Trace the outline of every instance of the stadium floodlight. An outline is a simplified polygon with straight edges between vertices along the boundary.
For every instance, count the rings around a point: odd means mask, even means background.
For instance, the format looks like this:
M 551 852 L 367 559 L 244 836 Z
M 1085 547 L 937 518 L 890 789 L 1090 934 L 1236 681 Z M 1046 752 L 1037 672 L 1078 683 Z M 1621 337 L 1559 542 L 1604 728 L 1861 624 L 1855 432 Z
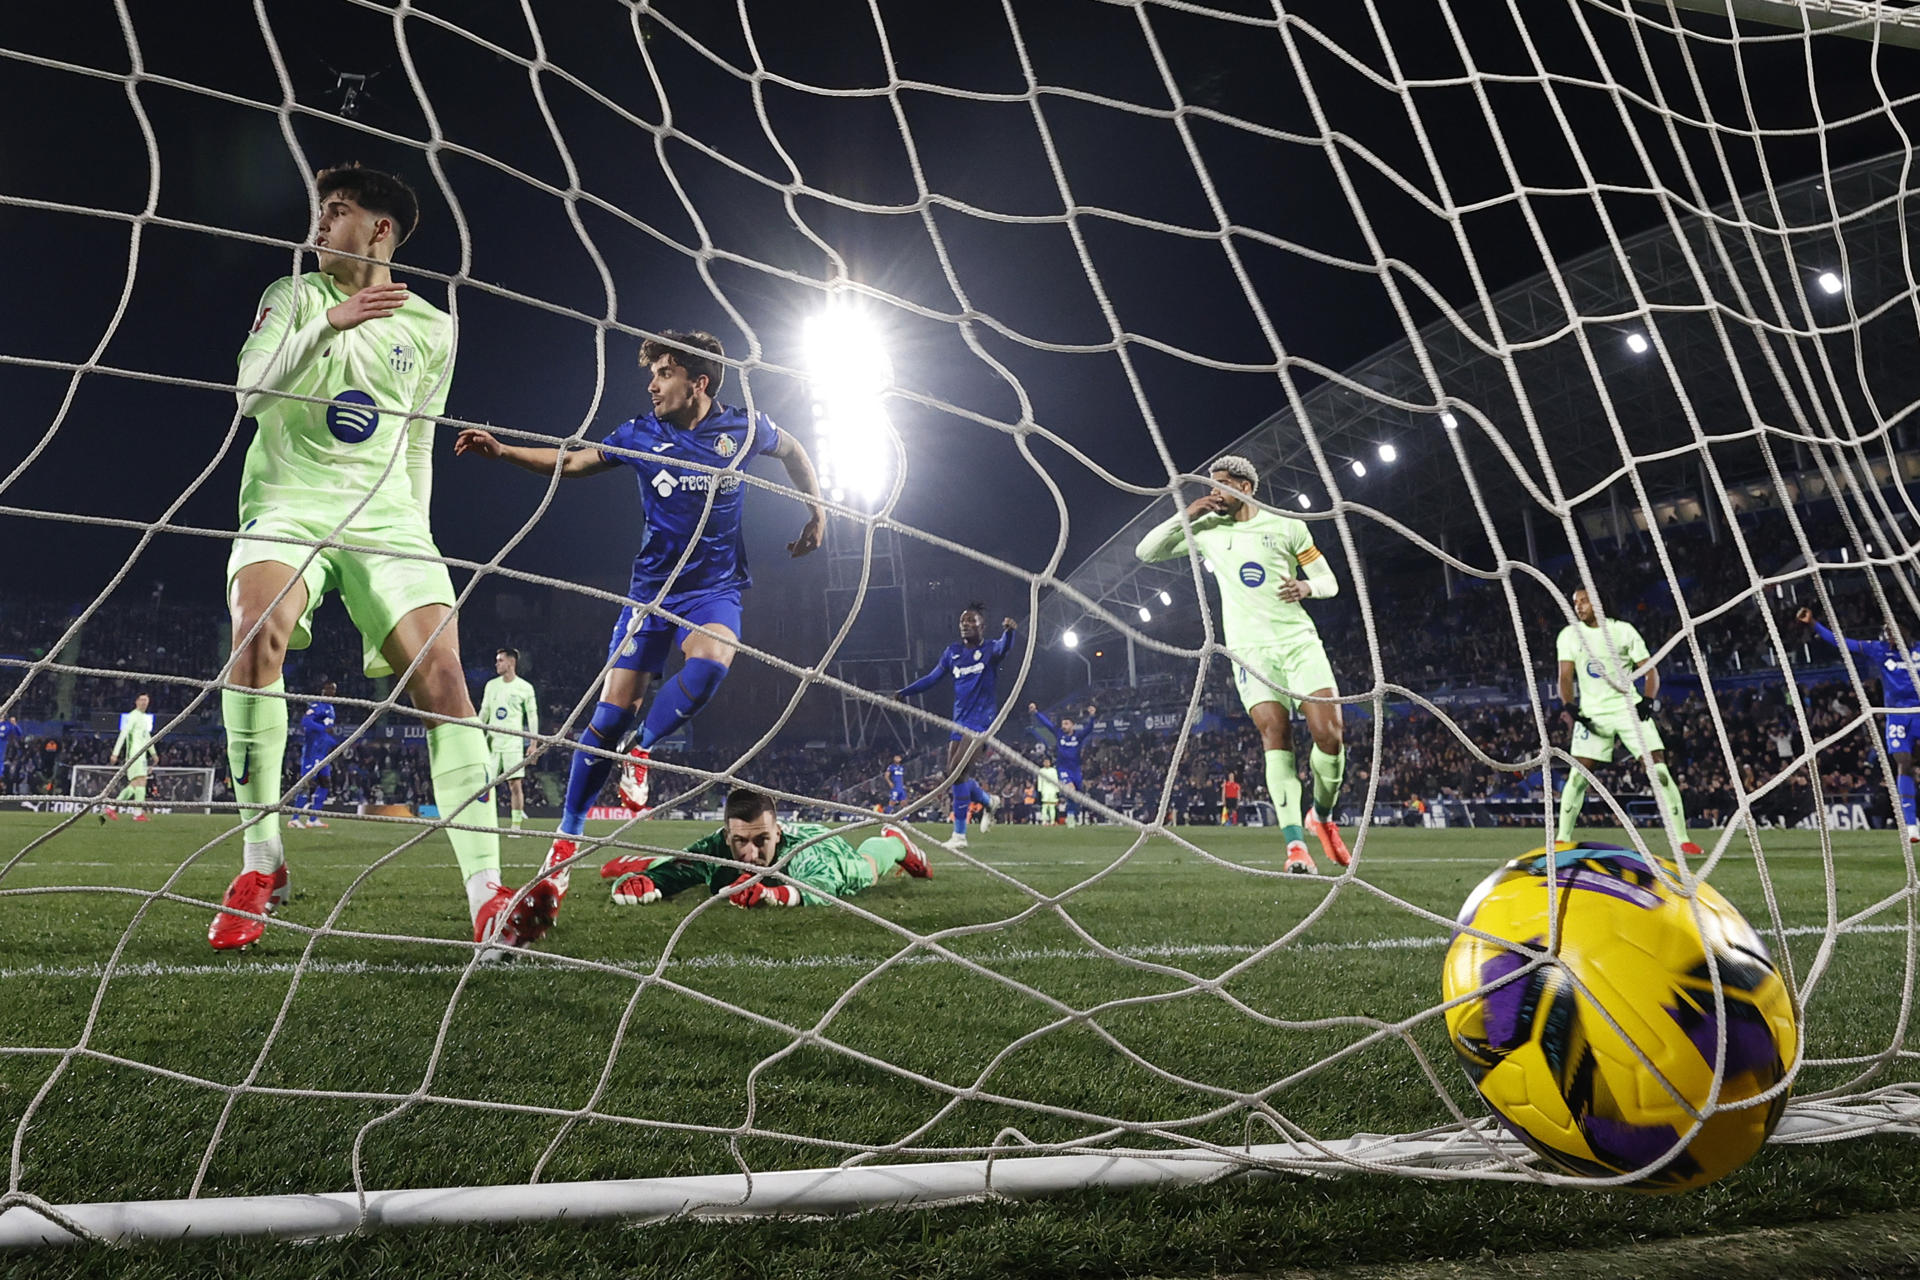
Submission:
M 1303 509 L 1310 509 L 1312 505 L 1311 500 L 1304 492 L 1297 495 L 1298 505 Z
M 1821 273 L 1817 278 L 1817 282 L 1821 289 L 1829 295 L 1836 295 L 1842 292 L 1844 285 L 1843 279 L 1836 272 L 1828 270 Z
M 1169 607 L 1173 604 L 1173 600 L 1169 592 L 1165 590 L 1161 590 L 1158 594 L 1158 599 L 1163 606 Z
M 1151 622 L 1151 614 L 1148 608 L 1144 606 L 1139 606 L 1138 611 L 1139 620 L 1143 623 Z
M 1068 629 L 1062 635 L 1061 639 L 1064 646 L 1069 649 L 1074 649 L 1078 647 L 1079 639 L 1077 632 L 1072 629 Z
M 1389 443 L 1378 446 L 1378 457 L 1382 462 L 1391 463 L 1397 460 L 1397 450 L 1395 446 Z
M 880 331 L 872 319 L 842 299 L 805 321 L 803 340 L 815 420 L 816 462 L 822 487 L 837 504 L 852 499 L 866 506 L 876 502 L 888 487 L 894 451 L 884 395 L 892 380 L 892 369 Z
M 1458 420 L 1454 414 L 1450 412 L 1443 412 L 1441 415 L 1441 420 L 1443 427 L 1449 430 L 1457 429 L 1458 425 Z
M 1645 354 L 1650 348 L 1650 343 L 1645 335 L 1636 331 L 1628 334 L 1626 338 L 1626 345 L 1631 352 L 1637 355 Z
M 1356 459 L 1351 461 L 1351 468 L 1355 477 L 1363 477 L 1368 473 L 1365 464 L 1361 461 Z

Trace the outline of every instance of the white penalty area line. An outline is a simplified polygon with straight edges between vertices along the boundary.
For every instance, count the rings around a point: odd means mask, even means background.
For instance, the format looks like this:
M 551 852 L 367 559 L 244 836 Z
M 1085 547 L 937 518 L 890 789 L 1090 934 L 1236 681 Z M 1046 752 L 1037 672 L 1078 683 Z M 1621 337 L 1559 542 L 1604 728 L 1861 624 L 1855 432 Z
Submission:
M 315 960 L 303 966 L 287 961 L 252 961 L 236 956 L 231 963 L 174 964 L 150 961 L 124 964 L 115 969 L 115 979 L 284 977 L 299 972 L 310 975 L 390 975 L 413 976 L 458 975 L 468 968 L 464 963 L 418 963 Z M 885 957 L 838 955 L 779 957 L 721 953 L 667 960 L 669 970 L 762 970 L 875 969 Z M 1423 935 L 1365 940 L 1297 944 L 1275 953 L 1276 957 L 1304 954 L 1440 949 L 1450 943 L 1450 936 Z M 1261 949 L 1250 944 L 1165 944 L 1115 949 L 1123 957 L 1145 960 L 1248 956 Z M 1088 948 L 1005 949 L 966 957 L 983 965 L 1045 961 L 1103 961 L 1112 958 Z M 99 981 L 107 969 L 103 963 L 68 966 L 40 965 L 0 970 L 0 983 L 38 979 Z M 569 966 L 523 963 L 484 967 L 487 973 L 536 974 L 573 973 Z M 658 958 L 597 959 L 589 962 L 637 974 L 654 971 Z M 1905 925 L 1864 925 L 1841 930 L 1845 935 L 1905 933 Z M 942 956 L 914 955 L 895 965 L 918 966 L 955 963 Z M 1792 937 L 1823 935 L 1826 931 L 1822 926 L 1793 926 L 1783 932 Z

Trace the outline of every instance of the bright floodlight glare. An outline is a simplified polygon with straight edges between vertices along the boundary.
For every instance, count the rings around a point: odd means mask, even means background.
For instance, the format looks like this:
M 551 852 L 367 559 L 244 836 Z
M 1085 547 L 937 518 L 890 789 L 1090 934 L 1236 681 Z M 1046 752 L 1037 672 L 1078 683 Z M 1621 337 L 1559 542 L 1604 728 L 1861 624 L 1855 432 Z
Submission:
M 1364 463 L 1357 459 L 1352 461 L 1351 466 L 1353 473 L 1356 477 L 1363 477 L 1368 473 Z
M 1382 462 L 1391 463 L 1397 460 L 1397 448 L 1391 444 L 1381 444 L 1378 449 L 1378 456 Z
M 1138 615 L 1141 622 L 1146 623 L 1151 621 L 1151 612 L 1144 606 L 1138 607 Z
M 1062 643 L 1069 649 L 1077 648 L 1079 642 L 1079 638 L 1076 631 L 1069 629 L 1062 634 Z
M 1829 295 L 1839 294 L 1843 290 L 1844 284 L 1840 276 L 1832 271 L 1827 271 L 1820 274 L 1817 280 L 1818 285 Z
M 1310 509 L 1312 504 L 1310 498 L 1304 492 L 1296 496 L 1298 504 L 1302 509 Z
M 1458 425 L 1458 421 L 1455 415 L 1450 412 L 1443 412 L 1441 415 L 1441 420 L 1443 427 L 1450 430 L 1457 429 Z
M 1170 607 L 1173 602 L 1171 595 L 1167 591 L 1163 590 L 1158 593 L 1158 597 L 1161 604 L 1166 607 Z
M 1649 349 L 1649 340 L 1642 334 L 1637 332 L 1629 333 L 1626 339 L 1626 344 L 1630 351 L 1636 355 L 1645 354 Z
M 849 493 L 864 504 L 876 501 L 888 486 L 893 455 L 890 424 L 882 396 L 892 380 L 892 369 L 877 325 L 845 301 L 836 301 L 804 323 L 804 350 L 816 419 L 817 465 L 823 489 L 829 490 L 835 502 L 844 502 Z

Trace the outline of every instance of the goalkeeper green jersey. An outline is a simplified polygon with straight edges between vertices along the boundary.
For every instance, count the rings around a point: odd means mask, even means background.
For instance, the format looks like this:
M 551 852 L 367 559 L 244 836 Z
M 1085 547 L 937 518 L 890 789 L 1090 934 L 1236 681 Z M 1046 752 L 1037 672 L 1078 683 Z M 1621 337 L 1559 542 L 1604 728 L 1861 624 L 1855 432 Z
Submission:
M 444 415 L 450 383 L 453 352 L 451 319 L 432 304 L 411 295 L 396 313 L 336 332 L 325 313 L 348 297 L 328 274 L 316 272 L 274 281 L 262 297 L 254 326 L 239 354 L 243 410 L 257 420 L 257 430 L 246 454 L 238 504 L 241 528 L 271 511 L 369 531 L 425 522 L 431 487 L 432 420 L 404 417 L 407 412 Z M 273 388 L 250 397 L 243 389 L 250 385 Z M 325 404 L 289 399 L 284 395 L 311 396 Z
M 1230 648 L 1241 649 L 1262 645 L 1288 645 L 1303 641 L 1319 641 L 1315 625 L 1302 603 L 1283 601 L 1278 593 L 1283 582 L 1304 575 L 1313 583 L 1313 599 L 1337 595 L 1338 583 L 1304 522 L 1266 511 L 1259 511 L 1243 522 L 1226 515 L 1205 515 L 1191 521 L 1194 544 L 1211 567 L 1220 592 L 1223 639 Z M 1149 562 L 1168 560 L 1187 553 L 1187 537 L 1178 515 L 1149 532 L 1136 547 L 1137 558 Z
M 1578 708 L 1590 718 L 1631 712 L 1637 701 L 1638 694 L 1621 692 L 1608 683 L 1611 678 L 1631 689 L 1633 672 L 1649 658 L 1649 650 L 1639 632 L 1630 623 L 1610 619 L 1602 625 L 1590 627 L 1578 622 L 1562 628 L 1557 641 L 1557 660 L 1572 663 L 1577 674 Z
M 1042 803 L 1051 804 L 1057 802 L 1061 788 L 1057 770 L 1049 766 L 1038 771 L 1036 776 L 1039 795 Z
M 516 677 L 510 682 L 503 677 L 494 677 L 485 685 L 479 713 L 483 724 L 490 730 L 504 729 L 527 733 L 538 733 L 538 715 L 536 691 L 527 679 Z M 494 747 L 510 747 L 523 750 L 529 745 L 525 739 L 515 736 L 489 734 L 489 744 Z
M 833 828 L 817 824 L 783 824 L 774 860 L 785 859 L 794 847 L 816 836 L 823 836 L 793 857 L 779 875 L 800 889 L 804 903 L 815 906 L 826 901 L 827 894 L 843 898 L 875 884 L 878 868 L 843 838 L 829 833 Z M 740 867 L 706 862 L 669 859 L 651 864 L 645 871 L 666 898 L 699 884 L 713 893 L 724 891 L 743 873 Z M 721 859 L 735 858 L 722 827 L 688 847 L 686 852 Z M 781 880 L 770 878 L 765 883 L 774 884 Z
M 120 730 L 111 754 L 115 756 L 124 756 L 128 775 L 138 777 L 149 773 L 149 748 L 154 720 L 151 713 L 130 710 L 120 716 Z

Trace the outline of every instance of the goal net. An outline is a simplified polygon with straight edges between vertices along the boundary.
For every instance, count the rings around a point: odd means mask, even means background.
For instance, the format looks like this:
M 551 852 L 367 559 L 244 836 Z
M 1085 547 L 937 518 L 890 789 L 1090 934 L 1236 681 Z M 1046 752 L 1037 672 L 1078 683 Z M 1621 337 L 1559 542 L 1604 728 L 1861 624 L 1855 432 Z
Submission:
M 146 793 L 139 805 L 153 813 L 190 812 L 206 814 L 213 812 L 215 770 L 210 767 L 163 767 L 153 767 L 145 777 Z M 130 779 L 122 766 L 76 765 L 71 769 L 73 804 L 86 804 L 89 798 L 112 803 Z
M 1439 973 L 1465 892 L 1502 862 L 1549 843 L 1570 774 L 1591 782 L 1583 832 L 1673 857 L 1679 842 L 1634 747 L 1576 764 L 1556 682 L 1575 589 L 1642 632 L 1661 680 L 1655 716 L 1700 854 L 1687 862 L 1748 914 L 1789 984 L 1805 1037 L 1773 1148 L 1913 1130 L 1915 939 L 1896 670 L 1839 642 L 1915 637 L 1920 306 L 1910 244 L 1911 140 L 1920 81 L 1903 10 L 1865 3 L 1286 4 L 1130 2 L 841 7 L 802 23 L 782 5 L 265 3 L 214 52 L 137 6 L 72 37 L 0 23 L 0 98 L 58 154 L 102 153 L 100 186 L 64 163 L 0 174 L 0 215 L 63 272 L 53 316 L 1 329 L 0 382 L 21 423 L 0 455 L 0 511 L 17 546 L 54 545 L 82 598 L 0 608 L 0 712 L 29 726 L 6 783 L 76 810 L 0 816 L 0 1120 L 10 1137 L 0 1245 L 232 1233 L 314 1236 L 405 1224 L 540 1217 L 806 1214 L 1277 1173 L 1566 1183 L 1495 1122 L 1451 1057 Z M 639 510 L 613 479 L 534 477 L 451 454 L 455 431 L 484 424 L 510 445 L 579 447 L 648 405 L 641 339 L 698 324 L 726 339 L 726 401 L 770 413 L 815 452 L 832 519 L 821 557 L 757 554 L 737 658 L 686 748 L 656 760 L 652 819 L 598 809 L 550 940 L 505 967 L 472 945 L 445 832 L 505 823 L 496 796 L 433 810 L 422 718 L 393 682 L 365 680 L 353 623 L 327 604 L 288 669 L 289 720 L 337 680 L 330 786 L 368 816 L 287 842 L 296 892 L 249 954 L 210 956 L 202 937 L 240 854 L 219 729 L 233 482 L 254 426 L 235 411 L 230 360 L 267 282 L 313 264 L 312 172 L 347 157 L 411 176 L 429 212 L 396 273 L 454 317 L 458 371 L 435 437 L 434 516 L 476 689 L 497 645 L 523 645 L 543 717 L 525 744 L 530 805 L 555 798 L 596 703 Z M 1308 604 L 1338 680 L 1351 867 L 1287 875 L 1264 771 L 1214 584 L 1242 566 L 1135 557 L 1140 535 L 1201 497 L 1220 454 L 1252 461 L 1263 507 L 1305 520 L 1341 591 Z M 722 787 L 753 785 L 856 841 L 875 835 L 896 753 L 933 874 L 782 911 L 734 911 L 726 895 L 617 909 L 592 872 L 614 854 L 682 854 Z M 974 772 L 1002 821 L 950 853 L 947 685 L 906 709 L 851 670 L 926 671 L 972 599 L 1018 622 Z M 158 759 L 147 803 L 170 819 L 135 831 L 86 817 L 121 779 L 83 716 L 119 709 L 152 694 Z M 1057 801 L 1098 821 L 1063 831 L 1035 823 L 1060 735 L 1036 732 L 1027 705 L 1090 730 L 1082 775 Z M 737 471 L 753 530 L 799 524 L 794 486 Z M 99 422 L 166 422 L 142 436 L 101 480 Z M 290 747 L 278 809 L 290 815 L 322 777 Z M 546 851 L 538 818 L 504 860 L 521 885 Z M 1309 797 L 1307 722 L 1292 737 Z

